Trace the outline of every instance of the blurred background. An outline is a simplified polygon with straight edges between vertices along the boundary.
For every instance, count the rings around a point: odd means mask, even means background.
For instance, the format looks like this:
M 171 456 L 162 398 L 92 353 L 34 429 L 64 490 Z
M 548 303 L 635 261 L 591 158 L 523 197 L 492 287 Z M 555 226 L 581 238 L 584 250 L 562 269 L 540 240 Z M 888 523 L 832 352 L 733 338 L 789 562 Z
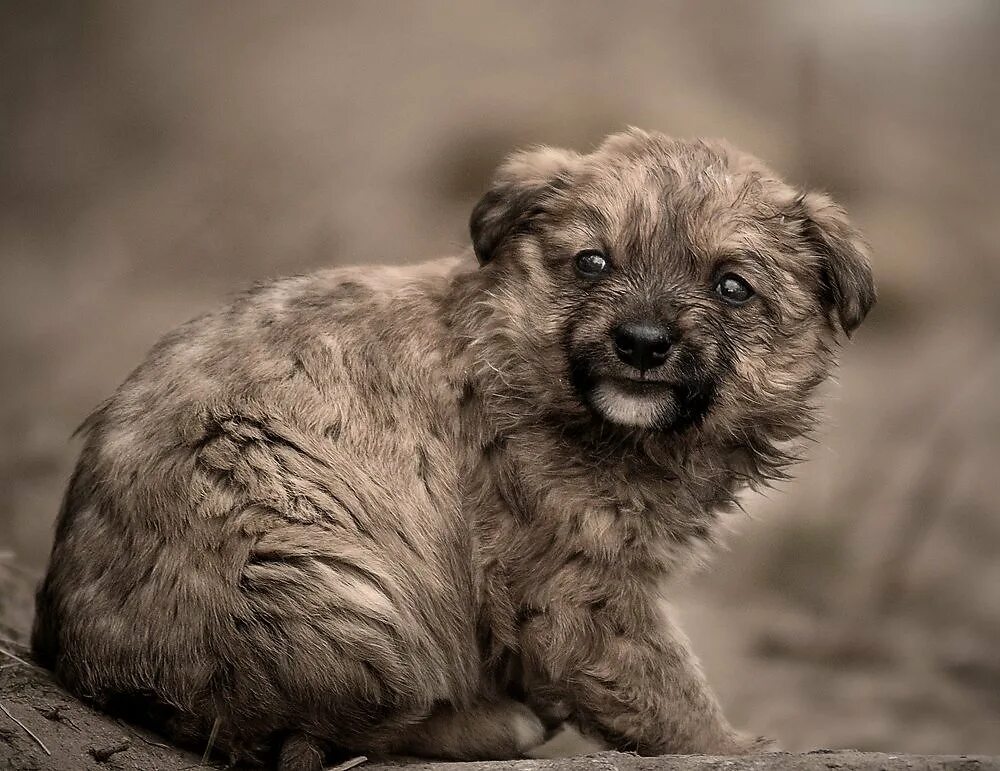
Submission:
M 795 481 L 748 501 L 727 549 L 678 592 L 681 616 L 733 722 L 796 749 L 839 747 L 916 752 L 1000 754 L 1000 347 L 1000 3 L 987 0 L 837 2 L 429 2 L 6 2 L 0 10 L 0 618 L 7 636 L 21 636 L 31 617 L 24 590 L 43 570 L 60 497 L 79 447 L 68 436 L 163 333 L 258 279 L 339 264 L 416 261 L 465 249 L 467 214 L 501 156 L 520 144 L 549 143 L 586 150 L 628 124 L 684 136 L 725 136 L 803 185 L 827 189 L 846 205 L 872 244 L 882 301 L 845 351 L 839 381 L 827 388 L 827 419 Z

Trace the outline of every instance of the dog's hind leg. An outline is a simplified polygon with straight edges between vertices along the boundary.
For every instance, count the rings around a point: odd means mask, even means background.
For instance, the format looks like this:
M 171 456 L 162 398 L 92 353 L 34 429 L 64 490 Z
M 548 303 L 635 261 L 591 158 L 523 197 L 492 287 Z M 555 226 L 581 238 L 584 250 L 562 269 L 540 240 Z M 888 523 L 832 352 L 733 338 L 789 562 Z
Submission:
M 307 734 L 301 733 L 293 733 L 288 736 L 282 744 L 277 765 L 277 771 L 323 771 L 325 755 L 322 743 Z
M 446 706 L 439 707 L 425 719 L 409 727 L 391 746 L 392 753 L 456 760 L 499 760 L 519 758 L 546 740 L 546 730 L 540 719 L 524 704 L 509 699 L 490 702 L 482 701 L 462 709 Z

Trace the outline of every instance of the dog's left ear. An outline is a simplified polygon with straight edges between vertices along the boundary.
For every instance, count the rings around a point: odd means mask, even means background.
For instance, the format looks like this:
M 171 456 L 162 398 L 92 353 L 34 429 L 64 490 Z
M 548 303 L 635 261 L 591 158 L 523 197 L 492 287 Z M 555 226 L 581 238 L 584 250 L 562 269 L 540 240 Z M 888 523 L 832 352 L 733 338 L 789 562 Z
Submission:
M 516 152 L 507 158 L 498 169 L 490 188 L 473 209 L 470 219 L 470 231 L 475 252 L 480 265 L 484 265 L 496 256 L 510 236 L 522 232 L 534 216 L 542 210 L 547 197 L 568 185 L 581 156 L 571 151 L 547 147 Z
M 849 337 L 861 323 L 876 300 L 876 291 L 869 259 L 869 248 L 860 233 L 850 222 L 845 211 L 827 195 L 815 192 L 806 192 L 796 199 L 795 212 L 802 223 L 803 235 L 820 259 L 822 300 L 830 311 L 835 311 L 843 331 Z

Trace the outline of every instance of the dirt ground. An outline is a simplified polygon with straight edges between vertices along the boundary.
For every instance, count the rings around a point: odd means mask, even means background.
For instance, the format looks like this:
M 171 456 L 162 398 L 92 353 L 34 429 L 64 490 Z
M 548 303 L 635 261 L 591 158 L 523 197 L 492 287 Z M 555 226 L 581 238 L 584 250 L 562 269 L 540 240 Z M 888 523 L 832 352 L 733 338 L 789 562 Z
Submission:
M 454 2 L 220 3 L 7 2 L 0 12 L 0 450 L 0 569 L 30 585 L 44 567 L 60 496 L 78 449 L 68 436 L 162 334 L 257 279 L 338 264 L 412 261 L 464 250 L 467 214 L 497 161 L 514 146 L 545 141 L 586 150 L 608 131 L 631 124 L 681 135 L 723 136 L 765 158 L 792 179 L 828 190 L 846 204 L 872 242 L 882 300 L 844 354 L 840 376 L 827 390 L 827 419 L 795 481 L 753 498 L 711 566 L 676 590 L 680 615 L 733 722 L 798 751 L 831 746 L 896 752 L 1000 754 L 1000 388 L 1000 247 L 1000 101 L 993 96 L 1000 57 L 1000 5 L 985 1 L 804 4 L 793 2 Z M 30 603 L 0 583 L 0 622 L 11 639 L 28 629 Z

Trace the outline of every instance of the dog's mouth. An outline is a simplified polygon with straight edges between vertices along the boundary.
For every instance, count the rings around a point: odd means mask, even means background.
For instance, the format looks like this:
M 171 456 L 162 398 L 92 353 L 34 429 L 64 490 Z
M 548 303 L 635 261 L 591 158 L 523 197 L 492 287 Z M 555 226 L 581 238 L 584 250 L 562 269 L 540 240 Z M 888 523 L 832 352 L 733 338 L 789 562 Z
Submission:
M 604 376 L 598 374 L 594 382 L 594 386 L 602 389 L 608 393 L 613 393 L 619 398 L 660 402 L 669 402 L 674 400 L 676 392 L 684 390 L 676 384 L 646 378 L 610 375 Z
M 709 409 L 714 391 L 713 385 L 708 380 L 673 378 L 667 373 L 621 373 L 585 357 L 570 358 L 571 382 L 582 403 L 600 418 L 622 426 L 677 432 L 682 431 L 701 421 Z
M 662 392 L 670 389 L 676 385 L 666 381 L 653 379 L 645 375 L 639 376 L 618 376 L 611 375 L 601 378 L 614 383 L 620 387 L 636 393 L 651 393 Z

